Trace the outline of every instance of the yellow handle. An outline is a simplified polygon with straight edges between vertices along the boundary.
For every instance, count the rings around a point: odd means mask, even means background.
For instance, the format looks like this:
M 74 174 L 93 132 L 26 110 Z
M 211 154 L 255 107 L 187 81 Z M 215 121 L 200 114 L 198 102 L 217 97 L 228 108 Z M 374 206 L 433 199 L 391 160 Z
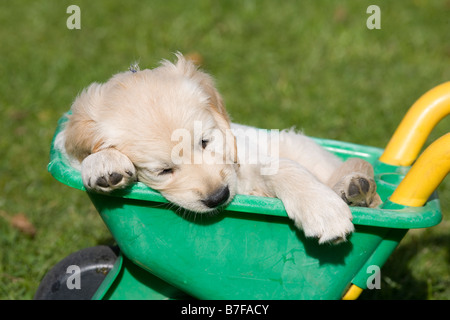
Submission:
M 342 298 L 342 300 L 356 300 L 360 295 L 363 291 L 363 289 L 353 284 L 352 284 L 348 290 Z
M 443 136 L 431 144 L 422 154 L 390 197 L 390 201 L 399 204 L 407 206 L 419 207 L 424 205 L 434 190 L 435 190 L 450 171 L 450 132 Z
M 394 203 L 406 206 L 419 207 L 424 205 L 430 196 L 450 171 L 450 132 L 443 136 L 431 144 L 422 154 L 414 164 L 400 184 L 391 196 L 389 200 Z M 342 299 L 345 300 L 356 300 L 364 290 L 353 283 Z
M 411 165 L 418 155 L 430 133 L 439 121 L 450 113 L 450 82 L 446 82 L 432 89 L 426 93 L 415 102 L 405 116 L 395 132 L 379 160 L 382 162 L 393 165 L 406 166 Z
M 450 113 L 450 82 L 446 82 L 430 90 L 416 101 L 405 116 L 395 132 L 379 160 L 387 164 L 399 166 L 409 166 L 414 162 L 429 135 L 438 122 Z M 450 171 L 450 133 L 447 133 L 428 147 L 418 159 L 389 199 L 391 202 L 406 206 L 419 207 L 424 205 L 430 196 Z M 352 284 L 342 299 L 347 300 L 357 299 L 362 292 L 362 288 Z

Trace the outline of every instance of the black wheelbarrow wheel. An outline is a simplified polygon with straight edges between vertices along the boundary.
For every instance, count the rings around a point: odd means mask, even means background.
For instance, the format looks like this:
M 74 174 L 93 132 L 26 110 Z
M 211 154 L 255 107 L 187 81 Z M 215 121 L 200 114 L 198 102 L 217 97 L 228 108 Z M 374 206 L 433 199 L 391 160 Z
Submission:
M 34 300 L 86 300 L 91 299 L 105 278 L 109 271 L 113 268 L 114 264 L 118 257 L 119 253 L 118 247 L 105 246 L 101 245 L 80 250 L 68 256 L 59 262 L 51 269 L 47 273 L 42 280 L 34 296 Z

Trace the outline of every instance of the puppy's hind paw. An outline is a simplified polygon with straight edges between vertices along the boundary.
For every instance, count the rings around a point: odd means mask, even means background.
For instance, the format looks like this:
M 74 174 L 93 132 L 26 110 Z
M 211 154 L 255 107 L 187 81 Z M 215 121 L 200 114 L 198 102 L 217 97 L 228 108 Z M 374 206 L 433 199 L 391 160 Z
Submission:
M 379 196 L 376 191 L 376 185 L 375 180 L 363 174 L 356 173 L 343 177 L 340 182 L 333 187 L 333 190 L 350 206 L 369 207 L 373 208 L 381 204 L 381 200 Z

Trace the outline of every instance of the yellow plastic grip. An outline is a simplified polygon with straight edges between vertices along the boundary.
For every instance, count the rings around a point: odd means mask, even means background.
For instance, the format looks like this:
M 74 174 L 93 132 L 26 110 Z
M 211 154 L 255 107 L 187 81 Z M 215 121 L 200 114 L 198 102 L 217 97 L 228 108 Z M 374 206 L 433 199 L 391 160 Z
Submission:
M 406 166 L 411 165 L 418 155 L 430 133 L 439 121 L 450 113 L 450 82 L 446 82 L 427 92 L 412 105 L 395 132 L 392 137 L 379 160 L 384 163 L 393 165 Z
M 389 201 L 399 204 L 407 206 L 419 207 L 424 205 L 434 190 L 435 190 L 450 171 L 450 132 L 443 136 L 434 142 L 424 151 L 397 188 L 391 196 Z
M 384 163 L 397 166 L 410 166 L 417 157 L 432 130 L 441 119 L 450 114 L 450 82 L 446 82 L 428 91 L 414 103 L 405 116 L 392 137 L 379 160 Z M 450 133 L 447 133 L 428 147 L 417 160 L 414 165 L 391 196 L 389 200 L 394 203 L 406 206 L 418 207 L 423 206 L 442 181 L 450 171 Z M 364 289 L 352 284 L 342 299 L 347 300 L 356 300 Z
M 342 298 L 342 300 L 356 300 L 360 295 L 363 291 L 363 289 L 353 284 L 352 284 L 348 290 Z

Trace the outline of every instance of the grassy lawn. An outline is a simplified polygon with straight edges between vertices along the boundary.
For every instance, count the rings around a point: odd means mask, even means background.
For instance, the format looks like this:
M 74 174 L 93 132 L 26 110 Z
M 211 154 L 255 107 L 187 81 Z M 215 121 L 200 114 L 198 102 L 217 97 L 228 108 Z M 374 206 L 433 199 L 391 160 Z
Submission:
M 214 75 L 234 121 L 267 128 L 299 127 L 308 135 L 380 147 L 384 147 L 410 105 L 429 89 L 450 79 L 450 1 L 425 0 L 405 1 L 228 1 L 158 1 L 96 1 L 26 0 L 4 1 L 0 2 L 0 74 L 3 79 L 0 86 L 0 299 L 31 299 L 40 281 L 48 269 L 70 253 L 89 246 L 113 243 L 112 238 L 85 194 L 60 184 L 47 171 L 50 143 L 59 117 L 68 110 L 78 92 L 93 81 L 104 81 L 118 71 L 126 70 L 132 61 L 139 60 L 141 68 L 154 68 L 161 59 L 173 59 L 173 52 L 197 53 L 203 58 L 203 68 Z M 429 229 L 410 231 L 382 270 L 382 289 L 363 292 L 362 299 L 450 299 L 450 181 L 448 177 L 438 189 L 444 218 L 440 225 Z M 367 7 L 376 3 L 381 9 L 381 30 L 370 30 L 366 27 Z M 81 30 L 68 30 L 66 7 L 76 3 L 81 9 Z M 33 238 L 12 227 L 11 218 L 21 213 L 37 230 Z M 435 128 L 428 143 L 448 132 L 450 121 L 447 117 Z

